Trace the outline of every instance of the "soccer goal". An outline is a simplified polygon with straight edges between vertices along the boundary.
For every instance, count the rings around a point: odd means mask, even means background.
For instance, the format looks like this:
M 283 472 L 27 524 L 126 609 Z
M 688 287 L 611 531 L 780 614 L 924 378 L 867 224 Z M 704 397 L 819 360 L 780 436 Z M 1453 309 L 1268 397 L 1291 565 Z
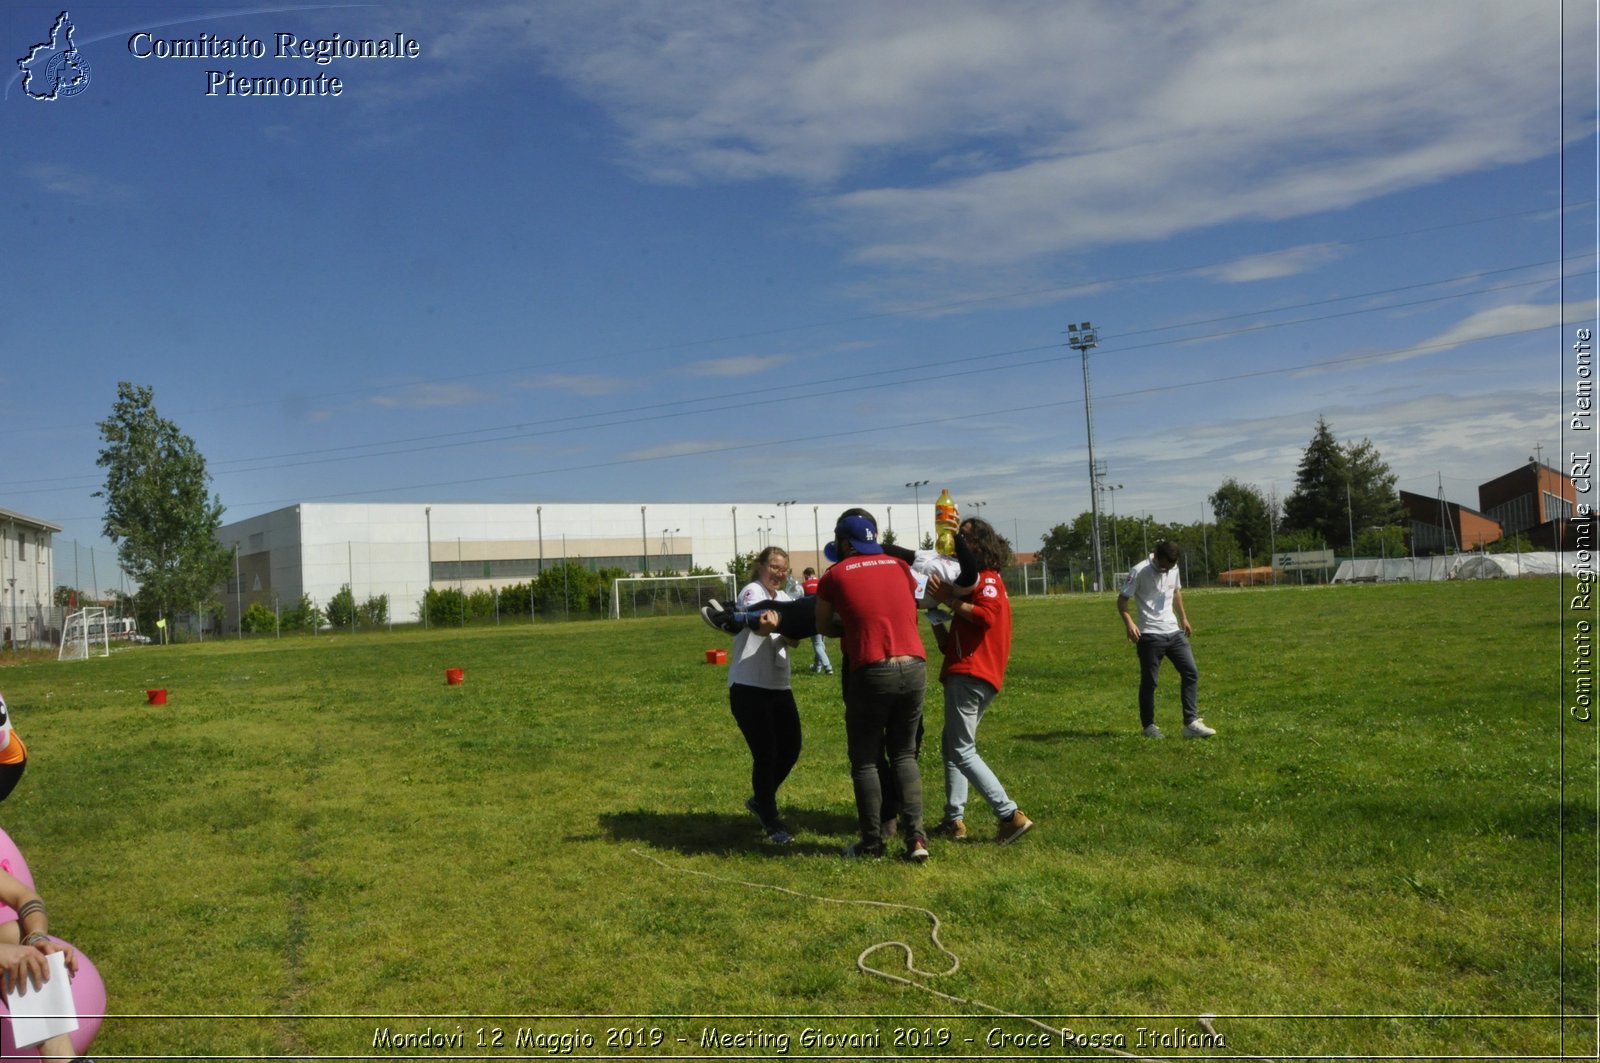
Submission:
M 731 602 L 735 593 L 734 578 L 731 574 L 661 577 L 626 577 L 613 580 L 610 608 L 611 619 L 693 614 L 710 599 L 715 598 L 724 603 Z
M 74 612 L 67 616 L 63 628 L 58 660 L 82 660 L 94 656 L 109 657 L 109 627 L 106 608 L 94 607 Z

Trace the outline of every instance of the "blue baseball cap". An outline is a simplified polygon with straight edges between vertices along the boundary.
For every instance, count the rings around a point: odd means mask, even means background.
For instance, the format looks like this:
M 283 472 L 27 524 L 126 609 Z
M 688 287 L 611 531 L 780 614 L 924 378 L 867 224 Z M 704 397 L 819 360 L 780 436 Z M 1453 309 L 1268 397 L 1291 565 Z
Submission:
M 840 518 L 834 529 L 835 539 L 845 538 L 857 554 L 882 554 L 884 548 L 879 544 L 876 522 L 869 517 L 857 515 L 847 515 Z M 831 542 L 824 547 L 824 555 L 830 562 L 837 563 L 840 559 L 836 542 Z

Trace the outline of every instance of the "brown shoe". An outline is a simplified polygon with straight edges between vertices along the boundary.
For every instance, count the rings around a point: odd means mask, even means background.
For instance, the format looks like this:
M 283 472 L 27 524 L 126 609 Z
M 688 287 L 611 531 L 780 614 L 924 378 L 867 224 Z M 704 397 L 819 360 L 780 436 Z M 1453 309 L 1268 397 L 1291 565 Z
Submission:
M 1015 841 L 1034 826 L 1033 821 L 1026 816 L 1018 808 L 1009 819 L 1000 821 L 996 842 L 1001 845 L 1006 845 Z
M 943 820 L 932 829 L 931 833 L 937 836 L 947 837 L 956 840 L 964 840 L 967 836 L 967 829 L 963 820 L 958 819 L 952 820 Z

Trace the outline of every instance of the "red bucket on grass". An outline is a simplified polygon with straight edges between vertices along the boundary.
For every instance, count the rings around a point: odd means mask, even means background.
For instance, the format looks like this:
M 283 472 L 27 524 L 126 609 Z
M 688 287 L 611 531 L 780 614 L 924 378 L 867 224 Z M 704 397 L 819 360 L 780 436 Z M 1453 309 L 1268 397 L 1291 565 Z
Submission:
M 707 649 L 705 652 L 707 664 L 727 664 L 727 651 L 722 649 Z
M 167 691 L 164 687 L 160 689 L 150 689 L 146 690 L 148 704 L 155 705 L 163 705 L 167 704 Z
M 460 668 L 447 668 L 445 671 L 445 677 L 448 685 L 461 685 L 464 681 L 464 671 Z

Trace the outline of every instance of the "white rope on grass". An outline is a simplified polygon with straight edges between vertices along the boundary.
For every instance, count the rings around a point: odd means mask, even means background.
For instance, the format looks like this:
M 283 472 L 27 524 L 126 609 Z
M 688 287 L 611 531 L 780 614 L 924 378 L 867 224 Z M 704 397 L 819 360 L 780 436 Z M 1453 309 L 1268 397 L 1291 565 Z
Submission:
M 1030 1016 L 1014 1013 L 979 1000 L 950 994 L 904 976 L 872 966 L 867 959 L 883 949 L 898 949 L 903 953 L 907 971 L 923 978 L 948 977 L 960 969 L 960 958 L 943 944 L 938 935 L 942 924 L 937 914 L 926 908 L 908 904 L 865 899 L 826 897 L 772 884 L 737 879 L 670 864 L 652 854 L 633 847 L 629 852 L 674 873 L 695 876 L 726 884 L 771 891 L 821 903 L 895 909 L 918 913 L 927 917 L 930 922 L 929 936 L 934 946 L 950 960 L 946 971 L 925 971 L 915 966 L 915 952 L 909 944 L 896 940 L 884 941 L 869 946 L 856 957 L 856 967 L 862 973 L 913 988 L 952 1003 L 979 1008 L 1001 1017 L 1029 1024 L 1053 1036 L 1061 1031 Z M 1099 1051 L 1141 1063 L 1167 1063 L 1105 1046 L 1097 1046 Z M 1208 1035 L 1221 1038 L 1213 1026 L 1214 1015 L 1206 1014 L 1198 1017 L 1198 1023 Z M 1275 1063 L 1266 1057 L 1244 1055 L 1231 1057 L 1254 1060 L 1258 1063 Z

